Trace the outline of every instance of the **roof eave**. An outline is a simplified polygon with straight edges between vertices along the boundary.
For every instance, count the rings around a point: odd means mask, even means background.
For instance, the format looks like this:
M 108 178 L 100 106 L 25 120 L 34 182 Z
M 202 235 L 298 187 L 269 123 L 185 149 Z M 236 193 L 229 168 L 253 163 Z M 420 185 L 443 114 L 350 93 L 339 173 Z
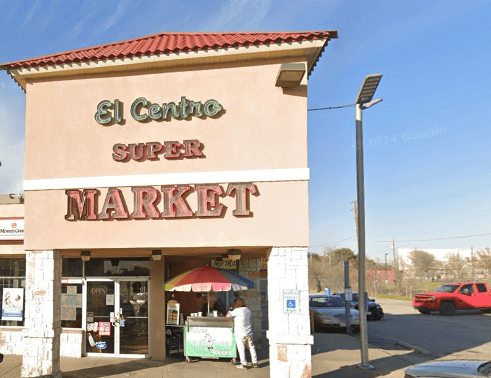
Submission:
M 0 69 L 5 69 L 24 91 L 26 91 L 26 83 L 30 80 L 42 79 L 50 77 L 71 76 L 94 73 L 137 70 L 149 67 L 166 67 L 180 65 L 191 65 L 213 63 L 222 63 L 253 60 L 263 58 L 282 58 L 303 57 L 307 59 L 307 78 L 310 75 L 330 39 L 337 38 L 337 33 L 335 32 L 324 39 L 320 39 L 247 46 L 233 47 L 175 53 L 135 56 L 116 59 L 109 59 L 96 61 L 76 62 L 53 65 L 38 66 L 23 68 L 12 68 L 10 63 L 1 64 Z

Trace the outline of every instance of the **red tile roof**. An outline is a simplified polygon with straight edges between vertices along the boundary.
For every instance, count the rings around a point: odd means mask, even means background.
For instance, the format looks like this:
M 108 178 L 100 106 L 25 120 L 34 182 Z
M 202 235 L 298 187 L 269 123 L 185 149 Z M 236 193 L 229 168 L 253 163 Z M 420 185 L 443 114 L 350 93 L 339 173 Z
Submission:
M 18 69 L 30 67 L 46 66 L 79 62 L 98 61 L 109 59 L 120 59 L 135 56 L 149 56 L 164 53 L 164 54 L 235 47 L 284 43 L 337 38 L 337 31 L 324 31 L 286 32 L 247 32 L 225 33 L 180 33 L 166 32 L 108 44 L 85 48 L 8 63 L 0 64 L 0 69 Z

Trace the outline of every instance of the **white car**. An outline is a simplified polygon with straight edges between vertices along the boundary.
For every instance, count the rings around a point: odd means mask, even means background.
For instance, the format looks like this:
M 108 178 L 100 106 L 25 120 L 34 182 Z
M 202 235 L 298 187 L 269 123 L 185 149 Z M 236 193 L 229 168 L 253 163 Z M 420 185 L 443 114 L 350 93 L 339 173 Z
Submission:
M 309 301 L 309 305 L 314 324 L 314 330 L 316 330 L 320 327 L 339 327 L 346 328 L 347 324 L 346 321 L 345 302 L 341 297 L 333 295 L 310 295 Z M 359 311 L 350 307 L 350 324 L 353 330 L 359 330 Z

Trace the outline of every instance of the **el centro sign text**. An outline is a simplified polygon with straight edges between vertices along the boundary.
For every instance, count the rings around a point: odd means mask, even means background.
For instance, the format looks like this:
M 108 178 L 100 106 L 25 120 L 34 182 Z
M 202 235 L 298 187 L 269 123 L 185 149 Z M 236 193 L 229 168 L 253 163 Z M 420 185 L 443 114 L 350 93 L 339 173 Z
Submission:
M 158 219 L 200 217 L 220 217 L 227 206 L 219 202 L 221 196 L 235 196 L 235 208 L 232 213 L 235 217 L 250 216 L 249 201 L 250 194 L 256 194 L 257 190 L 255 185 L 251 183 L 229 183 L 226 191 L 218 184 L 172 185 L 161 186 L 159 190 L 151 186 L 139 187 L 130 187 L 133 194 L 133 212 L 129 211 L 123 194 L 119 188 L 108 188 L 104 201 L 100 210 L 98 208 L 98 200 L 101 194 L 98 189 L 66 190 L 67 200 L 67 212 L 64 219 L 71 221 L 83 221 L 125 219 Z M 196 212 L 189 205 L 188 199 L 192 193 L 196 193 Z
M 187 100 L 184 95 L 179 103 L 172 102 L 160 104 L 149 102 L 146 98 L 142 97 L 137 98 L 132 104 L 130 108 L 130 113 L 133 119 L 140 122 L 145 122 L 151 120 L 166 120 L 170 117 L 176 119 L 186 119 L 191 116 L 202 117 L 213 117 L 218 115 L 223 109 L 222 105 L 213 99 L 207 100 L 203 105 L 199 100 L 198 102 Z M 122 102 L 117 99 L 113 102 L 109 100 L 104 100 L 99 103 L 97 107 L 97 111 L 94 116 L 97 123 L 104 125 L 113 123 L 120 123 L 124 120 Z

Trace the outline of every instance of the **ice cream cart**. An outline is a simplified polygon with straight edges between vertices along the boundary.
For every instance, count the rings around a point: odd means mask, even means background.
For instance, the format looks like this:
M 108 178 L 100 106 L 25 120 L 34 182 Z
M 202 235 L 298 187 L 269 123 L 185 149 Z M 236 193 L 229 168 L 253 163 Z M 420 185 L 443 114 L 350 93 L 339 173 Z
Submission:
M 184 329 L 184 354 L 187 362 L 191 362 L 191 357 L 212 358 L 231 358 L 234 364 L 237 360 L 236 344 L 233 318 L 221 317 L 188 317 Z

